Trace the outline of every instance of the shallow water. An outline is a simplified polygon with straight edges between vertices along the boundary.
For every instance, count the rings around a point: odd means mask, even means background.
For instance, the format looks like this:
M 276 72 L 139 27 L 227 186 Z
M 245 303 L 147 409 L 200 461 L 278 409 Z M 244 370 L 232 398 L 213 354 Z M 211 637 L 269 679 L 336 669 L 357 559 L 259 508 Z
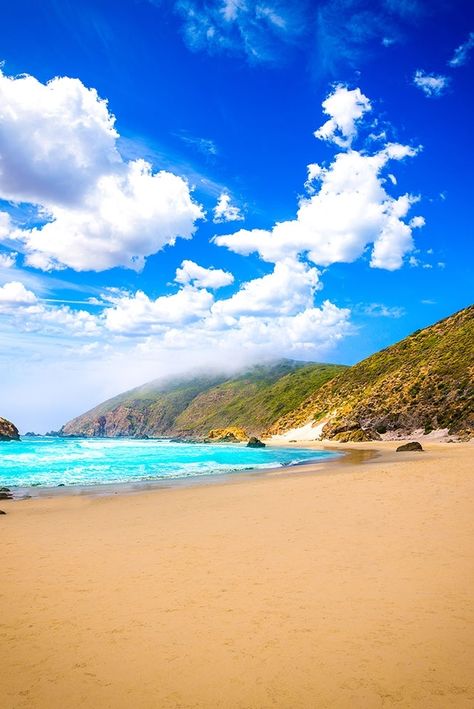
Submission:
M 138 482 L 194 478 L 224 474 L 247 470 L 276 468 L 309 461 L 325 460 L 334 457 L 333 453 L 304 449 L 271 448 L 255 449 L 236 444 L 199 444 L 175 443 L 167 440 L 103 439 L 96 438 L 82 439 L 71 439 L 37 437 L 23 439 L 19 442 L 0 442 L 0 486 L 17 487 L 72 485 L 93 485 L 111 483 Z

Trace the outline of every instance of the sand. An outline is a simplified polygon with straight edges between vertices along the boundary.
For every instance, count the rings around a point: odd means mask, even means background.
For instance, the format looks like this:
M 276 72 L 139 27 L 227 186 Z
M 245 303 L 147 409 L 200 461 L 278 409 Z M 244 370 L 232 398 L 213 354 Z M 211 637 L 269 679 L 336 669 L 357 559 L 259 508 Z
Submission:
M 290 473 L 246 476 L 227 483 L 100 497 L 74 496 L 0 502 L 7 515 L 0 518 L 2 560 L 0 665 L 2 676 L 0 706 L 69 709 L 77 707 L 112 708 L 213 707 L 238 708 L 321 708 L 422 707 L 427 709 L 474 706 L 474 447 L 469 444 L 430 444 L 426 453 L 393 454 L 394 443 L 359 445 L 379 450 L 380 456 L 360 464 L 325 464 L 323 473 L 294 468 Z

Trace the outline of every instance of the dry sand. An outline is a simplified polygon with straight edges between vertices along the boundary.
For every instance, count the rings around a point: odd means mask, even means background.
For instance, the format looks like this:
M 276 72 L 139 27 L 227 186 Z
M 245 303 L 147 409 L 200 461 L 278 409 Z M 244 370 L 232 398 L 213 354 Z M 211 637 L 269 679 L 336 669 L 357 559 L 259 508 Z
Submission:
M 54 709 L 195 707 L 204 708 L 324 708 L 421 707 L 425 708 L 474 707 L 474 493 L 473 446 L 468 444 L 431 444 L 425 453 L 393 454 L 395 443 L 369 444 L 383 452 L 373 461 L 351 465 L 327 464 L 322 475 L 295 468 L 291 473 L 241 477 L 236 482 L 105 497 L 61 497 L 0 503 L 8 515 L 0 517 L 2 560 L 0 666 L 2 678 L 0 706 Z

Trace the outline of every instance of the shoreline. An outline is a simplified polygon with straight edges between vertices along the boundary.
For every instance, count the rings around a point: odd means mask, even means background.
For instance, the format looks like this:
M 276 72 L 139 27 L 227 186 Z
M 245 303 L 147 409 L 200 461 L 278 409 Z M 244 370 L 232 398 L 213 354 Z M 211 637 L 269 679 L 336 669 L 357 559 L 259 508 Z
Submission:
M 471 709 L 474 703 L 474 553 L 474 479 L 472 443 L 426 444 L 426 452 L 395 453 L 396 442 L 337 446 L 358 453 L 368 448 L 378 454 L 369 460 L 348 463 L 345 456 L 329 463 L 294 467 L 287 471 L 233 477 L 239 484 L 194 485 L 107 496 L 73 495 L 2 502 L 2 585 L 0 592 L 5 610 L 1 622 L 0 661 L 4 675 L 3 698 L 5 709 L 98 706 L 119 708 L 274 709 L 406 707 L 410 709 Z
M 126 481 L 84 484 L 80 483 L 76 484 L 20 486 L 4 483 L 12 492 L 14 501 L 39 498 L 75 495 L 105 496 L 109 495 L 137 493 L 170 488 L 202 485 L 225 484 L 238 481 L 233 478 L 243 479 L 257 475 L 265 475 L 277 472 L 288 473 L 296 468 L 320 466 L 337 461 L 341 457 L 347 456 L 352 460 L 359 460 L 360 454 L 337 449 L 333 451 L 336 455 L 332 458 L 302 460 L 289 465 L 285 465 L 262 467 L 258 466 L 232 470 L 220 473 L 207 473 L 200 475 L 191 475 L 179 477 L 165 477 Z M 302 450 L 313 450 L 317 452 L 330 452 L 307 441 L 308 445 L 302 444 L 297 446 L 275 443 L 267 444 L 267 448 L 278 448 Z

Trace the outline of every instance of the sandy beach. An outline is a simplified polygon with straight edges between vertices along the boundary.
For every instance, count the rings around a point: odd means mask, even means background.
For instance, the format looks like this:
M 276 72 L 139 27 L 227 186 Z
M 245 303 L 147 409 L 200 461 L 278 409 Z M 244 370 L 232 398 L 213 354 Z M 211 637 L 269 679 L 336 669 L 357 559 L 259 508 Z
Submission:
M 336 462 L 268 474 L 236 476 L 230 482 L 106 496 L 66 496 L 0 502 L 7 515 L 0 517 L 2 556 L 0 666 L 2 670 L 2 707 L 63 708 L 87 707 L 114 708 L 324 708 L 421 707 L 429 709 L 474 706 L 474 446 L 470 444 L 424 443 L 425 453 L 394 453 L 397 442 L 351 445 L 379 452 L 367 462 Z

